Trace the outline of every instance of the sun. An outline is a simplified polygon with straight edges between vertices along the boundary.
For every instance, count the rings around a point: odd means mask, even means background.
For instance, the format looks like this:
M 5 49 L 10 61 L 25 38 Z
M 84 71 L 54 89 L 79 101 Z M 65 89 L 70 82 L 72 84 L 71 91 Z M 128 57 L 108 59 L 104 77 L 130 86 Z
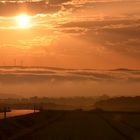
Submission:
M 25 14 L 21 15 L 20 15 L 16 17 L 16 20 L 19 27 L 24 28 L 28 28 L 30 24 L 30 17 L 27 15 L 23 15 Z

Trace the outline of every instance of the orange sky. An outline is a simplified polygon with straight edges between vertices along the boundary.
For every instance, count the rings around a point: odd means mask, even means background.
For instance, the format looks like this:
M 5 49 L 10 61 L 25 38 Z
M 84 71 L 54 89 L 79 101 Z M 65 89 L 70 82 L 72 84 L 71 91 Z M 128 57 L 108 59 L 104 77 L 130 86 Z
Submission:
M 32 15 L 28 14 L 28 25 L 24 27 L 21 26 L 17 20 L 17 16 L 19 16 L 23 12 L 26 16 L 27 11 L 25 10 L 19 12 L 12 16 L 10 12 L 6 11 L 1 12 L 0 19 L 0 65 L 10 65 L 45 66 L 50 66 L 70 68 L 92 68 L 101 69 L 118 68 L 122 67 L 134 69 L 139 69 L 140 67 L 139 60 L 140 62 L 140 3 L 136 0 L 131 1 L 125 0 L 126 1 L 114 0 L 79 0 L 74 0 L 70 1 L 66 0 L 64 4 L 62 0 L 54 1 L 53 2 L 50 0 L 50 5 L 49 10 L 38 12 Z

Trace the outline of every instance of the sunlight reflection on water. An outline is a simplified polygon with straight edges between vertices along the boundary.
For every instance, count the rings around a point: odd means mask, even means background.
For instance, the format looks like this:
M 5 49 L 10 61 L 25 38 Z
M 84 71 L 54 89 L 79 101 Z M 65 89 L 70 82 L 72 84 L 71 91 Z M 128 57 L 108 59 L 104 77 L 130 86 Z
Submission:
M 34 110 L 12 110 L 11 112 L 7 112 L 7 118 L 10 117 L 18 116 L 23 115 L 29 114 L 34 112 Z M 0 113 L 0 119 L 3 119 L 4 117 L 4 113 Z

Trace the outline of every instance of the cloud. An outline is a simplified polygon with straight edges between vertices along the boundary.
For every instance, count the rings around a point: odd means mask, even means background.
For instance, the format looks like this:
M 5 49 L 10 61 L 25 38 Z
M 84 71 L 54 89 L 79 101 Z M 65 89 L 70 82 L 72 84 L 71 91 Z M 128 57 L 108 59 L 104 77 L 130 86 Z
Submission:
M 107 70 L 79 69 L 66 69 L 54 67 L 4 67 L 0 67 L 0 83 L 1 93 L 13 93 L 22 96 L 48 96 L 52 97 L 52 96 L 56 97 L 67 96 L 98 96 L 103 94 L 107 94 L 112 96 L 127 95 L 140 95 L 139 85 L 140 83 L 140 70 L 121 69 Z
M 138 19 L 128 19 L 124 18 L 126 19 L 118 19 L 98 21 L 86 21 L 72 22 L 61 25 L 60 28 L 62 28 L 62 31 L 66 32 L 72 35 L 75 34 L 78 36 L 79 33 L 79 37 L 88 42 L 95 43 L 99 44 L 102 48 L 103 47 L 109 51 L 117 51 L 117 52 L 129 55 L 133 57 L 139 57 L 140 51 L 140 35 L 139 37 L 140 31 L 139 29 L 140 25 L 140 20 Z
M 101 71 L 95 70 L 86 70 L 72 69 L 74 70 L 55 68 L 37 68 L 33 67 L 27 68 L 29 67 L 22 68 L 18 67 L 20 68 L 13 68 L 15 69 L 9 68 L 10 69 L 1 68 L 0 73 L 0 83 L 16 84 L 29 83 L 31 84 L 36 83 L 54 83 L 67 81 L 80 82 L 85 81 L 104 82 L 139 82 L 140 76 L 140 71 L 138 70 L 131 70 L 123 69 L 125 70 L 120 69 L 116 70 Z
M 9 62 L 15 58 L 13 57 L 23 57 L 30 61 L 34 65 L 40 64 L 43 65 L 48 65 L 53 63 L 60 66 L 75 67 L 89 67 L 99 67 L 129 67 L 138 68 L 139 55 L 140 51 L 140 36 L 139 38 L 140 30 L 139 31 L 140 23 L 140 9 L 139 11 L 140 2 L 136 0 L 135 1 L 125 0 L 126 1 L 118 0 L 70 0 L 50 0 L 50 7 L 44 12 L 39 12 L 31 16 L 32 25 L 30 29 L 24 30 L 18 29 L 14 17 L 0 17 L 0 33 L 4 36 L 1 36 L 0 48 L 0 52 L 2 61 L 7 59 L 6 56 L 10 59 Z
M 24 3 L 20 3 L 20 1 L 18 4 L 15 0 L 15 3 L 9 3 L 11 2 L 6 3 L 2 2 L 0 4 L 0 16 L 4 16 L 8 17 L 15 16 L 19 13 L 21 13 L 25 12 L 29 14 L 30 15 L 43 14 L 50 13 L 54 13 L 59 11 L 60 9 L 61 11 L 61 7 L 63 3 L 70 1 L 71 0 L 49 0 L 49 2 L 41 1 L 37 2 L 37 1 L 32 2 L 34 3 L 29 3 L 29 2 L 25 4 Z

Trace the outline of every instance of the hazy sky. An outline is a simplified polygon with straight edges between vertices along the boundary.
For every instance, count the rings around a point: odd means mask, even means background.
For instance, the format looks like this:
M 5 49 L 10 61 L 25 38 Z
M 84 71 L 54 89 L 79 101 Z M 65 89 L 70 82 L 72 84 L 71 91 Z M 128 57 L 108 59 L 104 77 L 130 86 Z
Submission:
M 50 0 L 50 7 L 46 9 L 31 15 L 24 9 L 12 16 L 10 10 L 1 10 L 0 15 L 0 65 L 15 65 L 15 59 L 17 64 L 30 65 L 53 66 L 57 67 L 74 68 L 90 68 L 105 69 L 123 67 L 134 69 L 140 68 L 140 1 L 138 0 L 70 0 Z M 28 27 L 22 28 L 17 21 L 17 16 L 23 14 L 29 15 L 28 20 Z
M 8 93 L 17 94 L 23 96 L 35 96 L 33 95 L 44 96 L 93 96 L 105 94 L 118 96 L 121 95 L 140 95 L 140 25 L 140 0 L 50 0 L 50 4 L 45 7 L 45 11 L 43 7 L 35 7 L 29 10 L 26 6 L 18 8 L 7 8 L 0 4 L 0 64 L 5 66 L 10 65 L 37 66 L 45 66 L 56 67 L 54 68 L 35 68 L 31 67 L 21 68 L 14 68 L 0 67 L 0 93 Z M 58 69 L 58 67 L 64 68 L 66 69 Z M 119 68 L 128 68 L 126 69 L 117 69 Z

